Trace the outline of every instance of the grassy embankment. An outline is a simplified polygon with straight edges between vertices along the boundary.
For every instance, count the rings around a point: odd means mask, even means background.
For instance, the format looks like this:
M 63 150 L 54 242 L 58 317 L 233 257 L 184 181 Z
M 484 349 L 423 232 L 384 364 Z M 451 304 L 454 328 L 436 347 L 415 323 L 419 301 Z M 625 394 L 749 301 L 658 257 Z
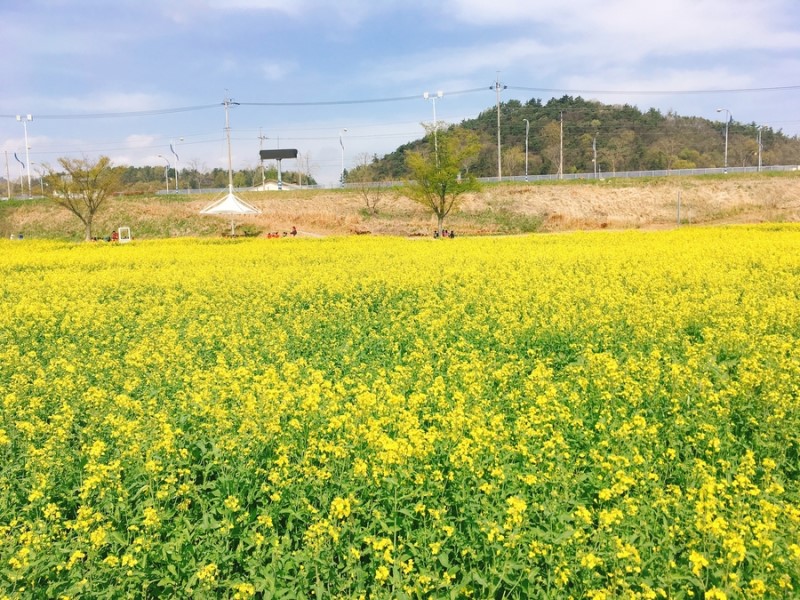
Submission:
M 701 224 L 800 220 L 800 172 L 718 176 L 517 183 L 492 184 L 465 198 L 460 211 L 450 214 L 445 226 L 465 235 L 488 235 L 588 229 L 664 228 L 677 225 L 679 198 L 681 224 Z M 307 236 L 365 234 L 412 236 L 428 235 L 436 224 L 427 211 L 405 198 L 400 189 L 384 191 L 376 213 L 367 212 L 359 190 L 304 190 L 277 192 L 243 192 L 239 195 L 262 210 L 262 215 L 236 218 L 237 232 L 245 229 L 263 236 L 272 231 L 286 232 L 294 225 Z M 120 225 L 129 226 L 136 238 L 198 237 L 219 236 L 230 229 L 230 219 L 200 215 L 198 211 L 215 199 L 209 195 L 171 196 L 123 196 L 110 200 L 96 216 L 94 231 L 101 238 Z M 27 237 L 81 240 L 84 227 L 74 215 L 46 200 L 0 202 L 0 234 L 4 237 L 21 232 Z

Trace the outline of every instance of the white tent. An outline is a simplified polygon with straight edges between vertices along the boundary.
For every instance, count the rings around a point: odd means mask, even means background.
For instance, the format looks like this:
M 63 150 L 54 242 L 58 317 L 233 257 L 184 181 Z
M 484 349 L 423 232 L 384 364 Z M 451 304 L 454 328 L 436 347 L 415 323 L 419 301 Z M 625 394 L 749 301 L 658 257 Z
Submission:
M 236 196 L 230 188 L 227 194 L 207 207 L 200 211 L 200 214 L 217 215 L 244 215 L 261 214 L 260 210 L 241 199 Z M 232 217 L 231 220 L 231 235 L 235 235 L 235 225 Z
M 200 211 L 200 214 L 219 215 L 237 215 L 260 214 L 261 211 L 238 197 L 233 192 L 233 181 L 231 156 L 230 127 L 228 109 L 233 102 L 226 97 L 224 102 L 225 110 L 228 153 L 229 180 L 228 193 L 220 199 L 215 201 L 210 205 Z M 231 236 L 235 235 L 235 225 L 232 217 L 231 222 Z

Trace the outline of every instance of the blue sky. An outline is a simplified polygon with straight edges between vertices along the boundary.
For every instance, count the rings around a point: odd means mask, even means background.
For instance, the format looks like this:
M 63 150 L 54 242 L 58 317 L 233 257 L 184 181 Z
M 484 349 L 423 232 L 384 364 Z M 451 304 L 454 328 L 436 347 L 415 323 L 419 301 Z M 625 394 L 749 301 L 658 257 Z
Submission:
M 258 165 L 258 148 L 297 147 L 318 182 L 331 183 L 338 179 L 344 150 L 345 167 L 353 167 L 365 153 L 381 155 L 423 134 L 422 122 L 432 122 L 432 103 L 423 99 L 423 92 L 444 91 L 436 106 L 438 120 L 457 123 L 495 105 L 494 78 L 509 87 L 501 93 L 502 100 L 559 97 L 565 94 L 724 121 L 717 108 L 727 108 L 736 121 L 762 124 L 792 135 L 800 134 L 800 4 L 795 0 L 674 0 L 650 4 L 636 0 L 282 0 L 30 0 L 0 3 L 0 54 L 3 58 L 3 84 L 0 93 L 0 146 L 8 153 L 11 178 L 19 177 L 22 168 L 12 155 L 25 156 L 24 130 L 15 115 L 33 115 L 27 128 L 31 164 L 55 164 L 60 156 L 110 156 L 115 164 L 164 165 L 161 153 L 174 165 L 171 142 L 182 166 L 227 167 L 223 101 L 227 96 L 240 103 L 230 111 L 234 168 Z M 284 170 L 297 168 L 291 161 L 284 161 Z

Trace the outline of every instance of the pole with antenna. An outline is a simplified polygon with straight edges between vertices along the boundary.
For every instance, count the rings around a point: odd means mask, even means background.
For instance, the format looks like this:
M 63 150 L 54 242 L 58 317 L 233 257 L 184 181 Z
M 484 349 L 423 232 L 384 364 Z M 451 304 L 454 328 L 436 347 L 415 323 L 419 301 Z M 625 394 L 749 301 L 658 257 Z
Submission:
M 259 128 L 259 151 L 263 150 L 263 141 L 269 138 L 263 135 L 261 126 Z M 261 164 L 262 184 L 262 192 L 266 189 L 265 177 L 265 173 L 263 159 L 260 160 Z
M 559 162 L 559 169 L 558 171 L 559 179 L 563 179 L 563 123 L 564 125 L 563 111 L 561 111 L 560 116 L 560 139 Z
M 508 86 L 501 85 L 499 78 L 499 71 L 497 71 L 497 77 L 494 86 L 493 86 L 496 92 L 497 120 L 497 136 L 498 158 L 498 181 L 501 181 L 502 177 L 501 147 L 500 115 L 500 91 Z
M 224 100 L 225 112 L 225 127 L 227 139 L 227 145 L 229 173 L 229 193 L 233 194 L 232 156 L 231 149 L 231 133 L 229 115 L 229 107 L 232 105 L 238 105 L 238 103 L 234 102 L 226 96 Z

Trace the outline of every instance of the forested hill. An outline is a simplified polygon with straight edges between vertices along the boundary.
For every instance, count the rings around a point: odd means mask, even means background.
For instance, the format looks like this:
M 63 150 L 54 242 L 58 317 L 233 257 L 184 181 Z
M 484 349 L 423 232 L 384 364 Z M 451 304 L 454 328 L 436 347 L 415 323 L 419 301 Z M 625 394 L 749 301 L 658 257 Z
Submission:
M 500 118 L 503 176 L 523 175 L 525 171 L 526 118 L 529 122 L 528 147 L 528 174 L 553 174 L 559 172 L 562 119 L 563 123 L 563 173 L 593 172 L 595 151 L 599 173 L 635 170 L 702 168 L 724 166 L 725 138 L 725 113 L 720 113 L 720 121 L 713 121 L 705 118 L 680 116 L 671 112 L 664 114 L 654 108 L 644 112 L 631 105 L 608 105 L 578 97 L 565 96 L 543 104 L 541 100 L 532 99 L 524 103 L 514 99 L 500 104 Z M 468 169 L 480 177 L 497 176 L 497 109 L 493 105 L 474 118 L 452 126 L 466 128 L 477 132 L 482 142 L 482 150 Z M 754 166 L 758 164 L 758 124 L 743 124 L 732 119 L 728 127 L 728 166 Z M 764 126 L 761 132 L 763 165 L 782 164 L 800 164 L 800 140 Z M 369 168 L 375 180 L 390 180 L 406 176 L 404 152 L 429 147 L 432 140 L 425 138 L 400 147 L 382 158 L 376 158 Z

